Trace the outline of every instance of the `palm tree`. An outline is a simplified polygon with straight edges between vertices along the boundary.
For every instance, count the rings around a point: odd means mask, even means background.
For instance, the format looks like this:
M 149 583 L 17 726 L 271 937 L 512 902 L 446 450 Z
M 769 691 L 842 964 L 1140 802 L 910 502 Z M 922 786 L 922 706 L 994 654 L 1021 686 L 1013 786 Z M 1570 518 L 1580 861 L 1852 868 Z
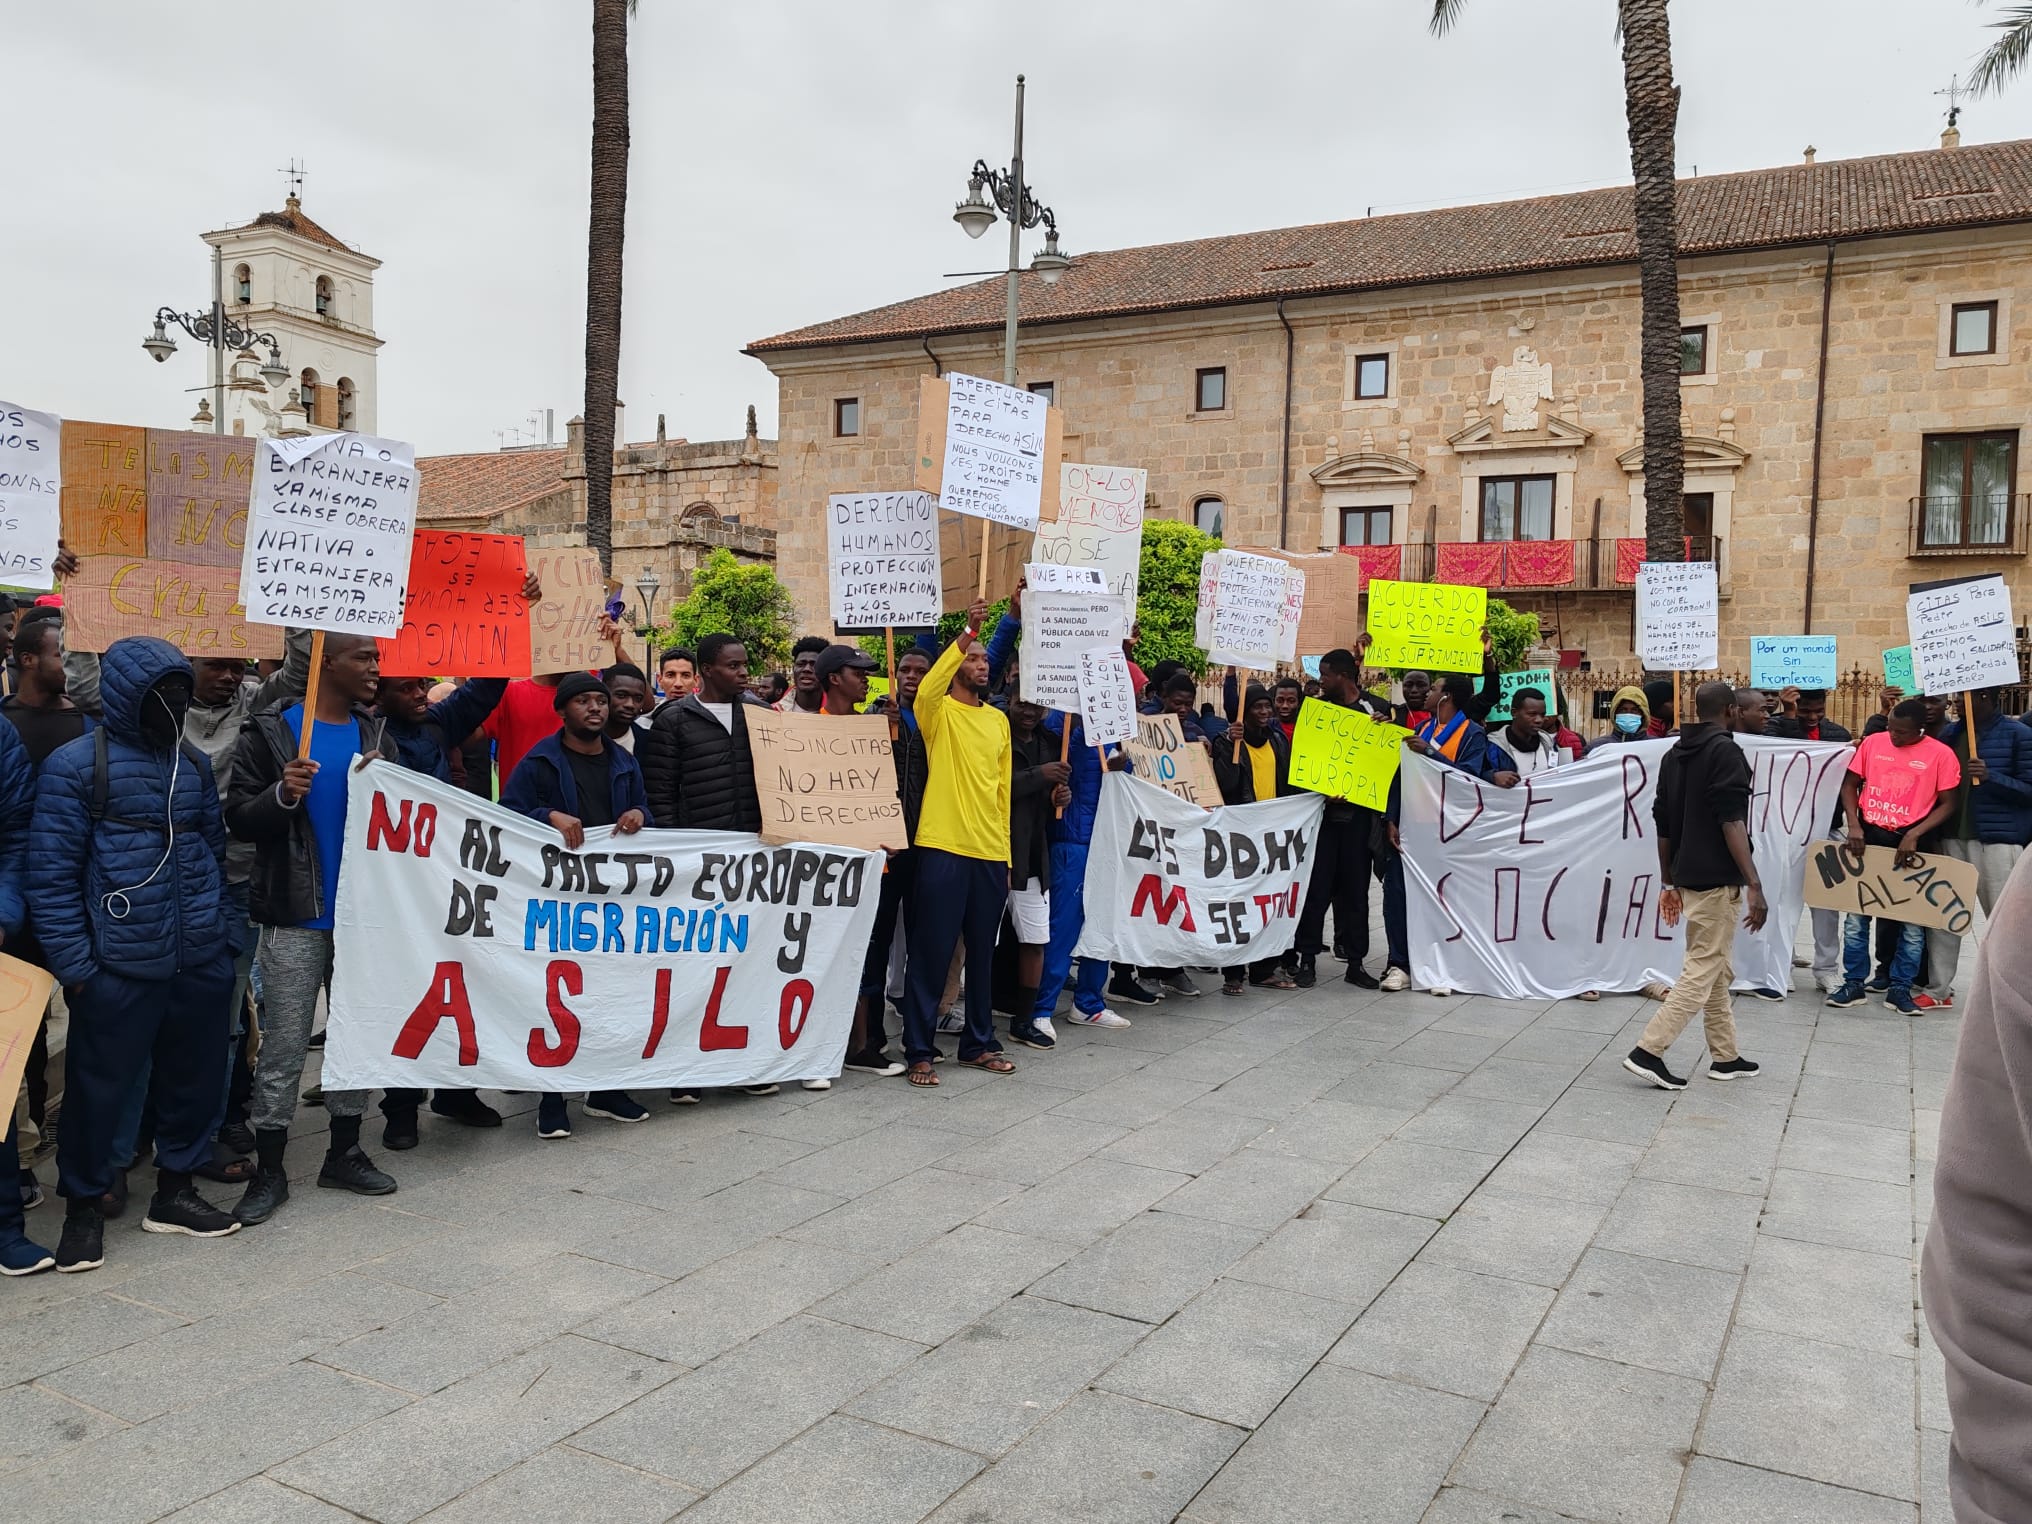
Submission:
M 627 31 L 636 0 L 593 0 L 593 110 L 586 310 L 585 387 L 583 438 L 587 495 L 586 535 L 589 545 L 599 553 L 604 571 L 612 573 L 612 482 L 621 337 L 623 260 L 629 145 Z
M 1971 78 L 1970 85 L 1972 93 L 1979 95 L 1996 93 L 2022 73 L 2032 54 L 2032 4 L 2019 4 L 2006 7 L 2003 18 L 1990 24 L 2001 34 L 1983 53 Z
M 1684 450 L 1680 419 L 1681 332 L 1676 264 L 1675 138 L 1678 92 L 1672 74 L 1667 0 L 1616 0 L 1634 184 L 1634 217 L 1642 305 L 1640 366 L 1643 406 L 1643 440 L 1648 560 L 1684 560 L 1683 517 Z M 1439 34 L 1449 30 L 1465 10 L 1466 0 L 1433 0 L 1432 29 Z

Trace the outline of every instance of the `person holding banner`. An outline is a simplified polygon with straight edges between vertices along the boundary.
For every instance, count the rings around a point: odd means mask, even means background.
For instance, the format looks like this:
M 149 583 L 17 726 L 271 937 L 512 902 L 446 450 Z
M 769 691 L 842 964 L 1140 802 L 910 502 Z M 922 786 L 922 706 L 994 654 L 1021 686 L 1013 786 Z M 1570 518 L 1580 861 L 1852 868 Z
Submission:
M 1018 943 L 1015 1009 L 1009 1028 L 1013 1042 L 1046 1052 L 1055 1046 L 1055 1031 L 1048 1016 L 1041 1025 L 1034 1016 L 1051 931 L 1048 823 L 1054 811 L 1070 804 L 1070 762 L 1058 760 L 1058 740 L 1042 728 L 1043 706 L 1013 697 L 1009 704 L 1012 756 L 1011 807 L 1011 864 L 1008 909 Z
M 243 723 L 226 810 L 226 827 L 236 838 L 254 843 L 256 854 L 250 885 L 250 912 L 261 928 L 257 957 L 262 981 L 263 1022 L 249 1114 L 255 1133 L 256 1171 L 233 1215 L 246 1226 L 267 1221 L 290 1196 L 284 1158 L 318 1003 L 332 973 L 334 918 L 347 811 L 347 771 L 355 755 L 401 761 L 386 722 L 368 708 L 379 686 L 378 650 L 372 636 L 326 633 L 309 715 L 302 702 L 279 703 L 254 713 Z M 390 1194 L 397 1186 L 358 1145 L 367 1092 L 326 1090 L 323 1094 L 331 1132 L 317 1184 L 369 1196 Z M 305 757 L 300 740 L 308 724 L 311 742 Z
M 1211 763 L 1225 803 L 1233 805 L 1257 802 L 1297 793 L 1289 783 L 1290 743 L 1275 716 L 1275 702 L 1270 691 L 1253 682 L 1247 689 L 1241 705 L 1241 747 L 1215 746 Z M 1296 989 L 1295 981 L 1282 969 L 1279 958 L 1272 956 L 1252 963 L 1222 968 L 1224 996 L 1242 996 L 1247 985 L 1278 990 Z
M 1316 958 L 1328 948 L 1323 936 L 1327 910 L 1333 910 L 1336 937 L 1347 955 L 1345 981 L 1365 989 L 1378 989 L 1381 982 L 1362 967 L 1369 945 L 1369 886 L 1372 870 L 1372 835 L 1380 818 L 1376 812 L 1342 799 L 1327 799 L 1313 866 L 1292 950 L 1284 962 L 1298 987 L 1309 988 L 1316 982 Z M 1322 700 L 1346 708 L 1357 708 L 1380 720 L 1392 719 L 1391 706 L 1359 688 L 1360 667 L 1353 652 L 1338 648 L 1321 657 Z
M 29 836 L 35 803 L 36 775 L 25 746 L 11 726 L 0 723 L 0 950 L 11 950 L 27 921 L 26 876 Z M 25 1227 L 25 1197 L 12 1186 L 21 1171 L 13 1093 L 5 1095 L 6 1115 L 0 1122 L 0 1276 L 23 1276 L 51 1268 L 56 1262 L 53 1253 L 28 1238 Z
M 558 684 L 555 703 L 562 722 L 559 732 L 534 744 L 503 788 L 502 806 L 553 828 L 572 852 L 583 848 L 587 828 L 611 827 L 617 836 L 633 835 L 653 823 L 639 767 L 632 754 L 608 737 L 609 701 L 604 685 L 588 673 L 571 673 Z M 646 1121 L 649 1112 L 623 1090 L 588 1092 L 582 1106 L 587 1115 L 624 1123 Z M 544 1092 L 539 1099 L 537 1137 L 548 1140 L 567 1139 L 572 1133 L 564 1092 Z
M 1943 854 L 1974 865 L 1978 869 L 1977 894 L 1985 914 L 1989 915 L 2032 835 L 2032 728 L 1999 711 L 2000 689 L 1993 687 L 1972 691 L 1964 704 L 1971 714 L 1944 727 L 1940 740 L 1965 761 L 1965 779 L 1955 809 L 1935 846 Z M 1924 992 L 1914 993 L 1914 1005 L 1922 1010 L 1951 1007 L 1960 953 L 1960 935 L 1941 929 L 1927 929 L 1929 983 Z
M 53 753 L 42 769 L 28 847 L 28 891 L 48 969 L 66 989 L 71 1015 L 57 1172 L 67 1212 L 56 1258 L 59 1271 L 87 1271 L 104 1263 L 100 1199 L 112 1184 L 114 1137 L 143 1067 L 152 1065 L 158 1182 L 142 1225 L 146 1231 L 216 1238 L 237 1231 L 240 1223 L 196 1193 L 192 1172 L 211 1157 L 211 1136 L 223 1104 L 226 1001 L 234 980 L 224 892 L 225 833 L 209 762 L 182 738 L 194 682 L 190 665 L 167 641 L 131 636 L 113 643 L 100 664 L 105 724 Z
M 1009 892 L 1011 748 L 1008 717 L 985 703 L 989 682 L 987 652 L 978 639 L 986 608 L 978 598 L 969 610 L 967 625 L 926 674 L 916 694 L 915 711 L 929 755 L 929 772 L 917 838 L 917 892 L 909 938 L 905 1020 L 907 1078 L 921 1089 L 940 1083 L 934 1068 L 937 1007 L 956 945 L 964 947 L 967 968 L 966 1027 L 959 1046 L 959 1062 L 1000 1076 L 1015 1072 L 1015 1065 L 1005 1056 L 993 1030 L 991 973 L 996 939 Z

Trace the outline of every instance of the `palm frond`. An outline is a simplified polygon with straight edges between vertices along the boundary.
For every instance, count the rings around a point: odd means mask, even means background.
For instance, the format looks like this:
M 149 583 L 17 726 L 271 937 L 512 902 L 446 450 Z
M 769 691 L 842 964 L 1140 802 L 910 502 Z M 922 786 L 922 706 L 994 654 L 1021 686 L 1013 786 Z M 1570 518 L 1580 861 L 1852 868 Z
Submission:
M 1466 0 L 1433 0 L 1433 12 L 1429 25 L 1434 35 L 1443 36 L 1458 22 L 1466 7 Z
M 2005 10 L 2003 19 L 1991 23 L 1992 28 L 2001 34 L 1982 54 L 1970 79 L 1971 92 L 1977 96 L 1997 94 L 2021 74 L 2032 59 L 2032 4 L 2014 4 Z

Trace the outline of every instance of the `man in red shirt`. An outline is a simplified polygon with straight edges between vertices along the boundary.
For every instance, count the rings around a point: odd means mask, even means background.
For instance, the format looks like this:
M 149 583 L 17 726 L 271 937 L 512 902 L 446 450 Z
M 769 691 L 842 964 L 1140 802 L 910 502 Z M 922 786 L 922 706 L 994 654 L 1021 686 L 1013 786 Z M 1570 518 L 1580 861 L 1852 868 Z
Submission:
M 558 672 L 509 682 L 500 702 L 481 730 L 495 745 L 498 776 L 504 786 L 531 747 L 560 729 L 561 721 L 554 701 L 558 685 L 568 673 Z
M 1926 709 L 1922 700 L 1901 701 L 1892 711 L 1886 731 L 1865 736 L 1852 757 L 1842 790 L 1847 847 L 1857 854 L 1867 845 L 1895 848 L 1901 865 L 1916 854 L 1922 839 L 1951 815 L 1961 779 L 1960 761 L 1949 747 L 1925 734 Z M 1825 1002 L 1840 1009 L 1865 1002 L 1871 963 L 1871 918 L 1851 913 L 1844 918 L 1844 982 Z M 1899 926 L 1899 941 L 1891 965 L 1886 1006 L 1910 1017 L 1920 1014 L 1911 994 L 1926 944 L 1924 928 L 1907 923 Z

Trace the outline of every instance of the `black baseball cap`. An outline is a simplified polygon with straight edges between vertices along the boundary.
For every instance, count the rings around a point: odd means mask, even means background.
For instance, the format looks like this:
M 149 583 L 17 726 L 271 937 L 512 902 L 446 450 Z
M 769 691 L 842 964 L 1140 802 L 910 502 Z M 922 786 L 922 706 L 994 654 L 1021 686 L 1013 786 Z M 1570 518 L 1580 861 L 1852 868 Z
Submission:
M 816 666 L 817 679 L 822 687 L 835 673 L 851 668 L 869 673 L 877 669 L 875 661 L 856 647 L 843 644 L 832 644 L 818 655 Z

